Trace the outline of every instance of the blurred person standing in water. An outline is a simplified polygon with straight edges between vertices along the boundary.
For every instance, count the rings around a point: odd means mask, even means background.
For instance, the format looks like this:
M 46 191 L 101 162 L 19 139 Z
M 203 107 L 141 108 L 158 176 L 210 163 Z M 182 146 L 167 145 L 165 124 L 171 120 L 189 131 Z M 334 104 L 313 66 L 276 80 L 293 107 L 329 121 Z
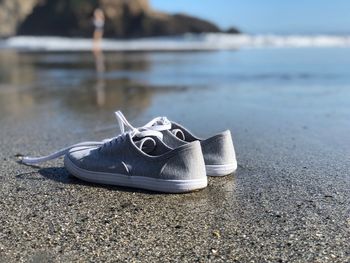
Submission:
M 93 39 L 93 47 L 94 51 L 99 50 L 101 49 L 100 44 L 101 46 L 101 39 L 102 41 L 104 27 L 105 21 L 105 17 L 103 12 L 102 9 L 98 8 L 97 7 L 94 11 L 93 18 L 93 22 L 95 29 L 94 28 Z

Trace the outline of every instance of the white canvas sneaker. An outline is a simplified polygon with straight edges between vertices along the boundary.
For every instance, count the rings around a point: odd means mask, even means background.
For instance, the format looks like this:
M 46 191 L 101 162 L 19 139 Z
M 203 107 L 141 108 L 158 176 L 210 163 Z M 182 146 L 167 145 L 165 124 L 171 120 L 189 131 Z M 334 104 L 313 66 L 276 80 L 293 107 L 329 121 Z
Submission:
M 158 117 L 155 118 L 145 125 L 139 128 L 142 130 L 151 130 L 160 131 L 163 135 L 163 142 L 171 148 L 175 148 L 188 143 L 196 141 L 200 142 L 202 149 L 206 170 L 208 176 L 222 176 L 230 174 L 236 171 L 237 167 L 237 163 L 236 156 L 232 140 L 231 133 L 228 129 L 225 131 L 206 139 L 199 138 L 194 135 L 187 129 L 175 122 L 170 121 L 165 117 Z M 117 111 L 116 114 L 122 133 L 125 129 L 124 125 L 129 129 L 135 129 L 126 119 L 121 111 Z

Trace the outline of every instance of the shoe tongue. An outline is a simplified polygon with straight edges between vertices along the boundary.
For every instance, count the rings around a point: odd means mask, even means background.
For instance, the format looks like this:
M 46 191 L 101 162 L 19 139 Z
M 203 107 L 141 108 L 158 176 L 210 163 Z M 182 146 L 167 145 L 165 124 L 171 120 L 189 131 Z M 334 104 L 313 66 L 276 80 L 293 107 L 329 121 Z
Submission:
M 185 140 L 185 136 L 184 132 L 180 129 L 174 129 L 170 131 L 178 138 L 182 140 Z
M 136 146 L 141 150 L 146 153 L 150 153 L 154 150 L 156 146 L 156 142 L 153 138 L 149 137 L 145 137 L 138 141 L 135 141 Z

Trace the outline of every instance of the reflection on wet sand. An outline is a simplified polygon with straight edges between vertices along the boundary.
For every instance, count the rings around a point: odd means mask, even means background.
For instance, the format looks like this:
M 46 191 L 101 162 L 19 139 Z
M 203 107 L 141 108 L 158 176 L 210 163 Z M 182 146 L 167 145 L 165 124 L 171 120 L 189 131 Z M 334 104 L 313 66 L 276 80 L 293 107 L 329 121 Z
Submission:
M 106 99 L 105 92 L 105 79 L 104 81 L 105 64 L 104 55 L 101 49 L 94 49 L 93 52 L 94 57 L 95 61 L 96 75 L 97 78 L 95 87 L 96 91 L 96 99 L 97 105 L 101 107 L 105 104 Z
M 152 96 L 156 90 L 152 87 L 126 79 L 98 79 L 96 80 L 89 80 L 85 82 L 81 88 L 75 88 L 71 89 L 70 93 L 62 98 L 62 102 L 67 108 L 72 110 L 75 112 L 86 112 L 93 111 L 97 109 L 101 109 L 109 111 L 113 111 L 116 109 L 121 109 L 128 110 L 133 109 L 133 111 L 143 111 L 150 105 Z
M 18 56 L 17 52 L 10 51 L 8 52 L 0 52 L 0 111 L 1 115 L 9 114 L 18 115 L 26 108 L 31 107 L 36 103 L 30 93 L 26 92 L 28 90 L 33 88 L 32 84 L 35 78 L 35 69 L 28 64 L 26 59 L 22 57 Z
M 153 94 L 159 92 L 158 88 L 114 74 L 121 71 L 125 72 L 130 70 L 137 71 L 147 71 L 149 64 L 146 55 L 137 55 L 109 54 L 106 58 L 102 52 L 98 50 L 91 54 L 28 54 L 4 51 L 0 52 L 0 113 L 5 114 L 25 115 L 46 104 L 46 111 L 63 109 L 77 113 L 99 110 L 113 111 L 117 109 L 132 110 L 134 116 L 142 112 L 150 105 Z

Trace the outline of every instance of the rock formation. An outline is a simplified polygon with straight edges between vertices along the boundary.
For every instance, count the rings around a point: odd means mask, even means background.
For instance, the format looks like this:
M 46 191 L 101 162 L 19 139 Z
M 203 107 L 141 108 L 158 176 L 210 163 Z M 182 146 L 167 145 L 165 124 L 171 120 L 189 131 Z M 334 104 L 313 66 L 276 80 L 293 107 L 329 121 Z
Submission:
M 34 7 L 40 0 L 27 0 L 23 1 L 19 0 L 0 0 L 0 36 L 8 36 L 16 34 L 17 28 L 32 11 Z
M 155 11 L 150 6 L 148 0 L 0 0 L 0 36 L 23 35 L 50 35 L 91 37 L 93 29 L 92 22 L 92 18 L 93 10 L 98 6 L 104 10 L 106 18 L 105 31 L 105 37 L 118 37 L 122 38 L 154 36 L 175 35 L 186 33 L 217 32 L 222 32 L 217 26 L 207 21 L 183 14 L 179 14 L 171 15 Z M 238 33 L 234 30 L 230 32 Z

